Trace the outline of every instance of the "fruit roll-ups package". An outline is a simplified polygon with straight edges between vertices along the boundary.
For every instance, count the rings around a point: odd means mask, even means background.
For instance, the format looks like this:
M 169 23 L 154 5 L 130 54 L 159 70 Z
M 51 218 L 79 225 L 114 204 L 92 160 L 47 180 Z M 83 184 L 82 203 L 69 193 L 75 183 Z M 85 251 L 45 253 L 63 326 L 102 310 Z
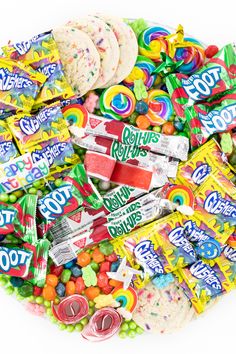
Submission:
M 98 152 L 109 155 L 118 161 L 127 163 L 141 167 L 154 169 L 157 168 L 161 168 L 168 177 L 175 177 L 177 172 L 178 164 L 178 160 L 167 156 L 158 155 L 144 149 L 140 149 L 139 147 L 130 145 L 126 145 L 122 143 L 115 140 L 108 139 L 100 136 L 87 135 L 81 138 L 72 137 L 72 142 L 83 148 L 93 151 Z
M 182 287 L 197 313 L 200 313 L 204 311 L 208 302 L 212 299 L 225 293 L 230 291 L 235 287 L 234 282 L 232 278 L 233 273 L 231 267 L 231 263 L 223 254 L 212 261 L 205 261 L 199 260 L 193 264 L 184 268 L 178 269 L 175 273 L 179 281 L 181 287 Z
M 3 245 L 5 246 L 0 245 L 0 274 L 3 274 L 16 277 L 24 277 L 28 275 L 30 264 L 33 254 L 32 252 L 22 246 L 21 247 L 17 247 L 9 244 L 10 245 Z
M 38 202 L 38 206 L 39 216 L 43 218 L 43 222 L 41 225 L 41 229 L 43 229 L 43 233 L 47 232 L 50 227 L 55 223 L 55 220 L 64 215 L 77 209 L 81 206 L 85 206 L 91 208 L 97 209 L 101 208 L 103 202 L 101 197 L 96 189 L 92 183 L 88 178 L 85 170 L 82 164 L 76 165 L 64 179 L 60 186 L 53 191 L 42 198 Z
M 127 260 L 130 266 L 136 269 L 138 268 L 142 268 L 144 272 L 144 279 L 137 274 L 133 284 L 138 288 L 142 288 L 151 277 L 168 273 L 192 263 L 196 262 L 196 255 L 193 247 L 184 235 L 184 231 L 181 214 L 178 211 L 151 223 L 121 238 L 111 241 L 118 256 L 122 258 L 127 256 Z
M 157 153 L 176 158 L 184 161 L 187 160 L 189 146 L 189 142 L 187 138 L 182 136 L 174 136 L 166 135 L 148 130 L 141 130 L 133 126 L 126 124 L 123 122 L 109 119 L 91 114 L 90 114 L 84 128 L 79 128 L 73 125 L 69 128 L 72 134 L 76 137 L 81 137 L 89 134 L 108 138 L 113 140 L 117 140 L 126 145 L 130 145 L 134 146 Z
M 2 164 L 9 161 L 10 160 L 15 158 L 18 154 L 18 152 L 14 143 L 13 142 L 13 137 L 5 121 L 1 121 L 0 119 L 0 163 Z
M 0 109 L 3 116 L 10 111 L 14 112 L 19 111 L 30 112 L 31 109 L 42 85 L 46 80 L 46 76 L 41 73 L 37 72 L 29 66 L 27 66 L 22 63 L 6 58 L 0 57 Z
M 205 101 L 214 96 L 231 89 L 236 85 L 236 73 L 235 69 L 236 63 L 236 48 L 235 44 L 228 44 L 221 49 L 214 57 L 210 58 L 202 68 L 189 77 L 186 75 L 178 73 L 174 74 L 170 74 L 167 78 L 166 83 L 173 105 L 178 116 L 185 119 L 185 109 L 187 106 L 191 106 L 196 102 L 201 101 Z
M 56 42 L 51 31 L 34 36 L 30 40 L 8 45 L 2 48 L 5 55 L 10 58 L 15 60 L 19 60 L 25 64 L 29 65 L 35 70 L 45 75 L 47 78 L 37 97 L 35 104 L 36 105 L 49 101 L 57 99 L 67 99 L 74 96 L 74 92 L 68 83 L 65 77 Z
M 224 155 L 215 139 L 211 139 L 206 143 L 190 154 L 187 162 L 180 162 L 177 174 L 176 179 L 174 179 L 174 183 L 182 184 L 190 188 L 193 192 L 202 185 L 207 178 L 212 174 L 221 176 L 225 176 L 227 179 L 231 180 L 234 176 L 227 162 L 226 156 Z

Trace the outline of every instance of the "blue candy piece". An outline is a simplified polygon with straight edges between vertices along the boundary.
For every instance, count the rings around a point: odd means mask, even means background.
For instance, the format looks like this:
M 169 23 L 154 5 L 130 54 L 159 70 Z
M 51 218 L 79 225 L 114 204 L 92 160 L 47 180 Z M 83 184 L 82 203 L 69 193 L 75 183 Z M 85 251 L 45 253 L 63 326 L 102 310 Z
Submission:
M 206 259 L 214 259 L 220 256 L 222 250 L 221 249 L 220 243 L 216 240 L 212 238 L 209 238 L 201 243 L 201 245 L 196 248 L 196 254 Z
M 59 297 L 61 297 L 65 296 L 65 294 L 66 288 L 64 284 L 60 282 L 59 284 L 58 282 L 58 284 L 55 289 L 56 289 L 56 292 Z
M 10 282 L 11 283 L 13 287 L 17 288 L 21 287 L 24 283 L 24 280 L 22 278 L 16 277 L 11 277 Z
M 179 131 L 183 131 L 184 127 L 184 124 L 182 122 L 178 121 L 177 121 L 175 122 L 174 123 L 174 127 Z
M 65 264 L 64 265 L 65 270 L 66 269 L 71 269 L 69 268 L 73 267 L 74 263 L 74 261 L 71 261 Z
M 76 265 L 75 265 L 73 266 L 72 266 L 70 270 L 71 270 L 73 276 L 77 278 L 78 277 L 82 276 L 82 271 L 80 267 Z
M 147 113 L 149 108 L 148 109 L 148 104 L 146 102 L 142 101 L 138 101 L 136 104 L 135 109 L 136 112 L 142 115 Z
M 111 263 L 111 267 L 110 271 L 112 272 L 116 272 L 119 267 L 120 263 L 120 261 L 115 261 L 117 262 L 113 262 Z
M 171 283 L 174 281 L 174 276 L 170 273 L 169 273 L 165 275 L 161 275 L 156 277 L 152 279 L 152 282 L 155 287 L 159 289 L 162 289 L 166 287 Z

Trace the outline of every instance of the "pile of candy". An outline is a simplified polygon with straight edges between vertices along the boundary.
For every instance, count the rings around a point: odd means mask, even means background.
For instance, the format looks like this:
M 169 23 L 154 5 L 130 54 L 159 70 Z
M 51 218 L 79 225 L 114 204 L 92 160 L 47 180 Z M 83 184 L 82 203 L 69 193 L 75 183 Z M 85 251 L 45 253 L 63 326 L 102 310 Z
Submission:
M 236 64 L 236 46 L 230 43 L 220 50 L 213 45 L 207 47 L 197 40 L 186 36 L 180 24 L 175 32 L 158 25 L 151 25 L 141 19 L 133 21 L 98 14 L 76 19 L 57 29 L 38 35 L 27 41 L 4 46 L 0 62 L 0 281 L 8 294 L 15 294 L 33 314 L 47 316 L 63 330 L 81 332 L 83 338 L 96 342 L 107 339 L 118 332 L 121 338 L 133 337 L 144 332 L 165 333 L 175 331 L 206 310 L 220 296 L 236 288 L 236 188 L 235 184 L 236 158 Z

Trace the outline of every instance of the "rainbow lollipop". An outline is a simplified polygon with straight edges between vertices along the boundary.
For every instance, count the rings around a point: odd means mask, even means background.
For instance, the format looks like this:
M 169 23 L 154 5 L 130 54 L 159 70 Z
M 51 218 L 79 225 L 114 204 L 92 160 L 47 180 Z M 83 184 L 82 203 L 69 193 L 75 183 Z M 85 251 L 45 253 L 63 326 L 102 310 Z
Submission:
M 170 33 L 168 30 L 162 27 L 154 26 L 155 27 L 150 27 L 146 29 L 139 35 L 138 40 L 139 50 L 140 54 L 141 54 L 151 59 L 156 62 L 160 62 L 160 53 L 164 51 L 167 55 L 168 53 L 168 43 L 164 37 L 169 35 Z
M 193 38 L 184 38 L 184 41 L 178 46 L 177 44 L 174 59 L 176 61 L 184 60 L 184 63 L 178 68 L 178 72 L 180 72 L 184 74 L 189 74 L 193 73 L 199 69 L 203 64 L 205 59 L 205 55 L 204 48 L 200 42 Z
M 135 97 L 132 91 L 128 88 L 122 85 L 115 85 L 103 91 L 102 95 L 100 97 L 100 108 L 103 115 L 108 118 L 119 120 L 121 120 L 128 117 L 134 112 L 136 101 Z
M 158 126 L 163 124 L 170 119 L 170 118 L 173 114 L 173 108 L 169 95 L 165 91 L 157 89 L 153 89 L 148 92 L 148 96 L 147 101 L 149 109 L 146 115 L 150 122 L 152 126 Z
M 133 89 L 135 80 L 142 79 L 147 89 L 148 89 L 153 86 L 157 76 L 156 74 L 152 74 L 156 67 L 153 61 L 150 59 L 144 56 L 140 55 L 138 55 L 137 60 L 134 67 L 129 75 L 129 77 L 128 75 L 122 83 L 131 89 Z
M 186 205 L 192 207 L 190 208 L 194 208 L 194 201 L 195 199 L 193 193 L 190 188 L 187 187 L 183 185 L 168 185 L 164 187 L 162 191 L 165 198 L 179 205 Z
M 136 306 L 137 302 L 137 294 L 135 290 L 131 287 L 129 287 L 125 290 L 122 285 L 117 287 L 112 291 L 112 295 L 115 300 L 121 304 L 121 307 L 124 307 L 127 311 L 132 312 L 133 312 Z
M 62 108 L 62 112 L 64 117 L 69 124 L 70 125 L 74 125 L 79 128 L 84 128 L 86 125 L 88 118 L 88 113 L 85 107 L 79 104 L 72 104 Z

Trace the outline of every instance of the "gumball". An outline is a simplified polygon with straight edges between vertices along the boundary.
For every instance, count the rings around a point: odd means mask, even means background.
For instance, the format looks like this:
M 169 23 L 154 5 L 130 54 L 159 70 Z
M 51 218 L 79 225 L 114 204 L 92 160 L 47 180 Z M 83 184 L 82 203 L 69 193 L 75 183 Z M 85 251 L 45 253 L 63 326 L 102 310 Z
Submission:
M 217 54 L 219 50 L 219 48 L 215 45 L 209 45 L 205 50 L 205 54 L 207 58 L 211 58 Z
M 84 281 L 82 277 L 78 277 L 75 283 L 75 291 L 77 294 L 81 294 L 84 290 L 85 289 L 85 285 Z
M 89 288 L 88 286 L 87 290 L 86 288 L 84 292 L 86 297 L 90 300 L 94 300 L 94 298 L 96 298 L 100 293 L 100 289 L 97 287 L 90 286 Z
M 52 274 L 48 274 L 46 277 L 46 283 L 47 285 L 51 285 L 52 287 L 56 287 L 58 283 L 58 277 L 56 275 Z
M 136 104 L 135 109 L 136 112 L 142 115 L 145 115 L 148 111 L 149 107 L 148 109 L 148 104 L 146 102 L 142 101 L 138 101 Z
M 56 287 L 56 292 L 58 296 L 62 297 L 66 296 L 65 295 L 66 288 L 64 284 L 60 282 Z
M 173 135 L 175 132 L 176 131 L 174 126 L 172 122 L 167 122 L 163 124 L 162 129 L 162 133 L 166 135 Z
M 98 273 L 97 278 L 97 284 L 99 288 L 102 288 L 108 285 L 108 281 L 109 281 L 107 274 L 104 272 L 100 273 Z
M 42 294 L 42 295 L 45 300 L 50 301 L 54 301 L 56 297 L 56 292 L 55 288 L 50 285 L 47 285 L 47 283 L 43 289 Z
M 77 257 L 77 264 L 82 267 L 84 267 L 88 265 L 89 263 L 90 265 L 91 258 L 89 253 L 87 252 L 81 252 Z
M 104 261 L 106 262 L 101 263 L 100 268 L 100 270 L 98 270 L 102 273 L 105 272 L 109 272 L 111 268 L 111 263 L 108 261 Z
M 72 281 L 68 281 L 66 284 L 66 294 L 67 296 L 75 294 L 76 288 L 75 283 Z
M 98 263 L 99 263 L 103 262 L 105 258 L 103 254 L 99 249 L 100 248 L 95 248 L 92 253 L 92 257 L 95 262 Z

